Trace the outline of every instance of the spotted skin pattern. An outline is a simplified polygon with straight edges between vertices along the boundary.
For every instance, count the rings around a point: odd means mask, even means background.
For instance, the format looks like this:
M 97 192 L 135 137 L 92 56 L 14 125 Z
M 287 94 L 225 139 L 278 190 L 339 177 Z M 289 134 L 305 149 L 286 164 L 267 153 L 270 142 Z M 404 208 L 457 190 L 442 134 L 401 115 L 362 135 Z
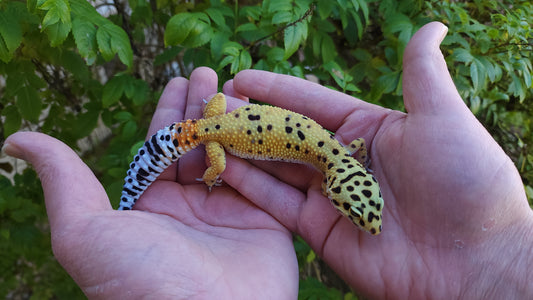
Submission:
M 323 194 L 328 197 L 335 208 L 360 228 L 374 235 L 381 233 L 383 201 L 379 186 L 374 176 L 367 171 L 364 165 L 368 161 L 366 147 L 362 138 L 356 140 L 344 147 L 316 122 L 298 113 L 275 107 L 256 105 L 246 105 L 226 114 L 226 102 L 224 94 L 218 93 L 206 106 L 203 119 L 191 120 L 175 123 L 157 132 L 141 147 L 130 166 L 125 179 L 119 210 L 130 210 L 141 195 L 160 173 L 181 156 L 195 148 L 201 143 L 205 145 L 210 164 L 203 176 L 203 180 L 209 188 L 216 184 L 219 176 L 225 170 L 225 151 L 239 157 L 250 159 L 294 162 L 311 164 L 323 173 L 324 179 L 322 186 Z

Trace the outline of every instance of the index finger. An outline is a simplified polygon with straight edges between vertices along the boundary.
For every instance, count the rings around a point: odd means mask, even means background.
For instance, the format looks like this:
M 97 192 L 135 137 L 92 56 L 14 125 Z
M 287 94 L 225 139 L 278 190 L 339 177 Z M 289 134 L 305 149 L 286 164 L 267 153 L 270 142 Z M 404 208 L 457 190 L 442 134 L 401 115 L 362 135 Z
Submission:
M 347 117 L 354 113 L 365 112 L 366 115 L 376 112 L 384 112 L 383 108 L 360 100 L 340 92 L 335 91 L 315 83 L 296 77 L 257 70 L 243 70 L 236 75 L 234 79 L 234 87 L 237 92 L 248 97 L 301 113 L 313 119 L 329 130 L 335 130 L 339 128 Z

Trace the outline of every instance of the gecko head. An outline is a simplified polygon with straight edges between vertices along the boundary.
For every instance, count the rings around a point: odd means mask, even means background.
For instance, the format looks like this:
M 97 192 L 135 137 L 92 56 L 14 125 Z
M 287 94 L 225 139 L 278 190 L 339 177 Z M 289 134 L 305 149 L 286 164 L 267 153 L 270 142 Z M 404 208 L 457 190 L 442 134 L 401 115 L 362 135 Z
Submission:
M 342 183 L 342 179 L 340 180 L 342 184 L 334 188 L 328 189 L 328 195 L 336 208 L 345 216 L 361 229 L 374 235 L 379 234 L 382 230 L 382 212 L 384 204 L 379 186 L 373 175 L 362 172 L 357 172 L 359 176 L 354 176 L 352 180 Z

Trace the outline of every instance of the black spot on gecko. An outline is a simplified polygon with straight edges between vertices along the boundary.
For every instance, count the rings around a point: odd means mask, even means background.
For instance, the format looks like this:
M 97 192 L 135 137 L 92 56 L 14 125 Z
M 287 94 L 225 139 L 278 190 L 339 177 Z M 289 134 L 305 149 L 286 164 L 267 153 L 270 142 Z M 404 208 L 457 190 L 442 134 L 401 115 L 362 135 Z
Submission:
M 302 125 L 300 123 L 296 123 L 296 127 L 300 127 Z
M 298 129 L 297 134 L 301 141 L 305 140 L 305 136 L 303 132 L 299 130 Z
M 337 149 L 333 149 L 332 152 L 334 155 L 338 155 L 339 154 L 339 150 Z
M 332 192 L 339 194 L 341 191 L 341 187 L 339 186 L 336 187 L 331 189 Z
M 346 189 L 350 192 L 354 191 L 354 187 L 350 185 L 349 186 L 348 185 Z
M 137 193 L 132 191 L 129 189 L 124 187 L 123 190 L 125 192 L 129 195 L 132 196 L 136 196 L 137 194 Z
M 290 149 L 291 148 L 291 144 L 289 143 L 287 143 L 286 146 L 287 149 Z
M 327 167 L 329 169 L 330 169 L 335 165 L 333 163 L 329 163 Z
M 335 171 L 338 173 L 344 173 L 345 171 L 345 169 L 340 168 Z
M 374 215 L 372 211 L 370 211 L 368 215 L 368 222 L 371 223 L 375 217 L 376 220 L 379 220 L 379 216 Z
M 290 121 L 290 117 L 286 117 L 285 120 L 286 122 Z
M 193 133 L 192 139 L 194 140 L 198 139 L 198 137 L 196 133 L 194 135 Z
M 372 192 L 368 190 L 362 190 L 363 195 L 364 195 L 369 198 L 372 196 Z
M 175 147 L 178 147 L 179 145 L 179 141 L 176 139 L 175 138 L 172 142 Z
M 239 113 L 236 113 L 234 114 L 235 118 L 239 118 L 240 114 L 239 116 Z
M 350 208 L 350 204 L 346 202 L 343 203 L 343 208 L 348 211 Z
M 260 115 L 254 115 L 250 114 L 249 116 L 248 114 L 248 119 L 251 121 L 260 120 Z
M 252 133 L 252 131 L 251 130 L 247 130 L 246 134 L 247 133 L 249 135 L 253 134 Z
M 154 134 L 151 139 L 151 141 L 156 152 L 159 154 L 164 156 L 165 154 L 157 142 L 156 136 Z
M 366 179 L 363 183 L 363 185 L 367 186 L 371 186 L 372 184 L 373 183 L 367 180 Z
M 148 176 L 149 174 L 148 172 L 141 168 L 141 169 L 138 170 L 138 174 L 144 177 Z
M 288 126 L 286 127 L 285 128 L 286 133 L 290 134 L 291 132 L 292 134 L 293 128 Z
M 270 123 L 268 126 L 267 124 L 267 130 L 270 131 L 271 131 L 273 127 Z
M 297 151 L 301 150 L 300 149 L 299 145 L 295 145 L 294 149 Z
M 359 196 L 355 194 L 351 194 L 350 197 L 352 200 L 357 201 L 361 201 L 360 197 Z
M 335 206 L 339 206 L 340 205 L 339 202 L 334 199 L 331 200 L 331 201 Z
M 219 130 L 221 127 L 218 123 L 216 126 L 215 124 L 215 129 Z
M 248 107 L 244 109 L 246 110 L 247 111 L 248 111 L 252 108 Z
M 205 128 L 204 131 L 207 132 L 209 131 L 209 128 Z
M 365 174 L 363 172 L 360 171 L 353 173 L 349 175 L 339 182 L 342 184 L 347 182 L 355 176 L 365 176 Z
M 317 143 L 318 147 L 323 147 L 324 143 L 323 141 L 320 141 Z
M 180 134 L 182 132 L 182 128 L 180 125 L 177 129 L 177 133 Z
M 232 144 L 230 144 L 229 147 L 232 148 L 235 146 Z
M 347 159 L 342 159 L 342 162 L 344 163 L 348 163 L 351 161 Z
M 261 125 L 260 124 L 257 128 L 257 130 L 260 134 L 263 130 Z
M 263 144 L 263 140 L 261 139 L 259 139 L 258 142 L 258 144 L 261 144 L 259 145 Z

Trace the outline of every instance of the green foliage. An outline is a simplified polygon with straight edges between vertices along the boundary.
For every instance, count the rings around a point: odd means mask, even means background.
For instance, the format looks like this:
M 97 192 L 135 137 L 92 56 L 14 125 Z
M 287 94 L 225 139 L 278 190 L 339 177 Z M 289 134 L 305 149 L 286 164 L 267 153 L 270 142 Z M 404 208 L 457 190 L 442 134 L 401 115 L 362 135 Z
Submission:
M 392 109 L 402 109 L 402 57 L 407 42 L 422 25 L 434 20 L 443 22 L 451 28 L 441 47 L 461 96 L 514 161 L 523 179 L 529 199 L 533 199 L 532 69 L 533 5 L 528 1 L 505 1 L 335 0 L 195 1 L 139 0 L 98 2 L 98 11 L 95 3 L 82 0 L 5 0 L 0 3 L 0 136 L 4 138 L 20 129 L 40 131 L 55 136 L 77 150 L 94 171 L 108 192 L 112 202 L 117 204 L 124 174 L 134 150 L 142 141 L 157 99 L 165 84 L 174 76 L 188 76 L 194 67 L 209 66 L 217 71 L 221 84 L 239 71 L 248 68 L 262 69 L 302 77 L 312 73 L 324 85 Z M 0 261 L 0 297 L 73 298 L 82 294 L 54 260 L 50 248 L 48 227 L 39 184 L 34 172 L 26 171 L 14 177 L 14 184 L 0 175 L 0 245 L 3 255 Z M 324 265 L 301 240 L 295 240 L 302 278 L 299 296 L 303 299 L 353 298 L 349 288 L 333 284 L 322 273 L 308 270 L 325 270 Z M 98 138 L 91 134 L 98 127 L 106 127 L 111 135 Z M 80 141 L 91 145 L 80 148 Z M 7 171 L 11 166 L 0 164 Z

